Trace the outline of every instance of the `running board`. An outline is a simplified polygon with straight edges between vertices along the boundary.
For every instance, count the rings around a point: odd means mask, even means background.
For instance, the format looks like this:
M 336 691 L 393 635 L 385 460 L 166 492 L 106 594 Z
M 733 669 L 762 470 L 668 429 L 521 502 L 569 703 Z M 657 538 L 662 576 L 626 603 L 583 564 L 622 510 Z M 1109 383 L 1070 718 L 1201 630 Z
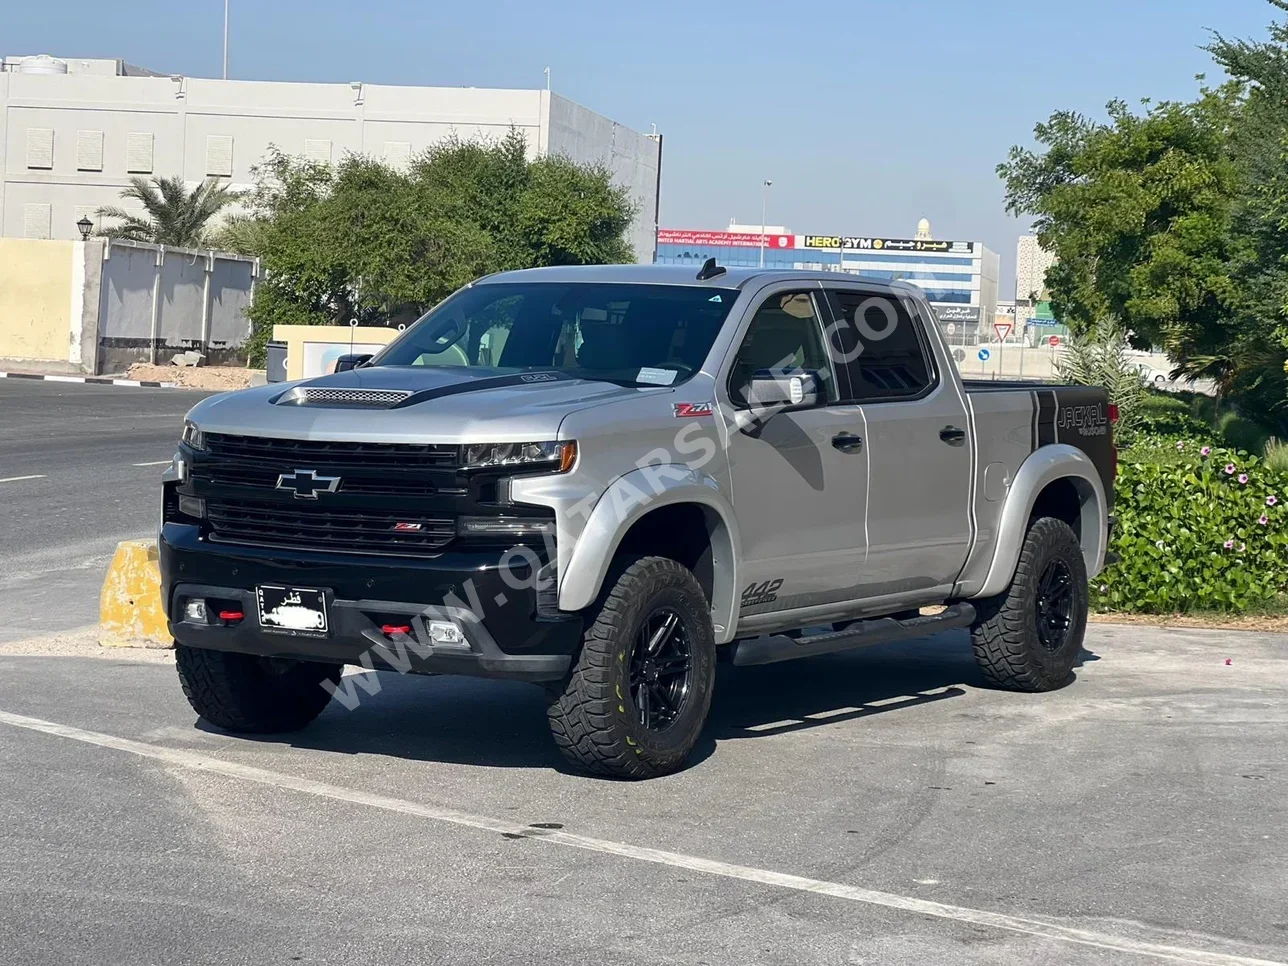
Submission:
M 975 622 L 976 612 L 972 603 L 962 602 L 950 606 L 937 615 L 898 620 L 889 617 L 866 620 L 845 630 L 795 639 L 780 634 L 736 641 L 733 646 L 732 663 L 739 666 L 771 664 L 795 659 L 834 653 L 874 645 L 921 637 L 945 630 L 966 627 Z

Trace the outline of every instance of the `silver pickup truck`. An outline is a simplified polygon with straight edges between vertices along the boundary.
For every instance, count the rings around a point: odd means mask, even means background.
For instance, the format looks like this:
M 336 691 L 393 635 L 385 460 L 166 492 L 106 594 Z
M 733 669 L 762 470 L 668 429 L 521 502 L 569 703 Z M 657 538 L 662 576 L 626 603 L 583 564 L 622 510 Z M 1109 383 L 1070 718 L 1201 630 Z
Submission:
M 520 679 L 544 686 L 555 744 L 573 763 L 602 774 L 643 779 L 677 770 L 694 747 L 708 712 L 718 663 L 765 664 L 968 627 L 982 674 L 995 685 L 1025 691 L 1056 689 L 1070 680 L 1085 633 L 1088 580 L 1103 568 L 1111 523 L 1115 412 L 1101 389 L 1008 382 L 962 383 L 929 307 L 916 287 L 828 273 L 727 270 L 711 262 L 697 267 L 552 267 L 480 278 L 442 302 L 375 356 L 344 356 L 331 375 L 210 397 L 191 410 L 164 486 L 160 554 L 163 588 L 183 689 L 200 716 L 232 732 L 276 732 L 302 728 L 334 700 L 353 708 L 379 677 L 341 676 L 342 666 Z

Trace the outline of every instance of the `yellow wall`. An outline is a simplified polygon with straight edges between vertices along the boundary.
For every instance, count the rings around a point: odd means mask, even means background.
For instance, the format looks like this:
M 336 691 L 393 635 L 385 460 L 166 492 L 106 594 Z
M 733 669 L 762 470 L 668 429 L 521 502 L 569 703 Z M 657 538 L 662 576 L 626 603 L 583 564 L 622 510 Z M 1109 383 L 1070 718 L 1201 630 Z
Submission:
M 0 358 L 68 362 L 69 354 L 73 273 L 74 242 L 9 238 L 0 238 Z

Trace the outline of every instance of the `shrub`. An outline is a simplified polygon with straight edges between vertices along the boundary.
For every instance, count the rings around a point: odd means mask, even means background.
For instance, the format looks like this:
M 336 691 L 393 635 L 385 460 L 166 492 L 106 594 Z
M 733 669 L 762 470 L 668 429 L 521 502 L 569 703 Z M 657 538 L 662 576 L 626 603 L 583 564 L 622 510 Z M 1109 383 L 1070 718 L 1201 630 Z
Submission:
M 1264 451 L 1264 462 L 1268 469 L 1277 473 L 1288 473 L 1288 445 L 1272 436 L 1266 443 Z
M 1228 449 L 1205 447 L 1194 441 L 1167 441 L 1155 438 L 1126 452 L 1123 457 L 1145 455 L 1170 443 L 1171 452 L 1179 454 L 1175 462 L 1127 460 L 1120 463 L 1116 489 L 1117 528 L 1111 547 L 1122 559 L 1091 582 L 1092 605 L 1103 610 L 1162 613 L 1208 610 L 1238 612 L 1265 606 L 1288 587 L 1288 508 L 1282 500 L 1288 498 L 1288 473 L 1272 470 L 1260 459 Z
M 1227 412 L 1218 421 L 1216 431 L 1218 438 L 1229 447 L 1256 454 L 1262 452 L 1272 432 L 1255 420 L 1234 412 Z

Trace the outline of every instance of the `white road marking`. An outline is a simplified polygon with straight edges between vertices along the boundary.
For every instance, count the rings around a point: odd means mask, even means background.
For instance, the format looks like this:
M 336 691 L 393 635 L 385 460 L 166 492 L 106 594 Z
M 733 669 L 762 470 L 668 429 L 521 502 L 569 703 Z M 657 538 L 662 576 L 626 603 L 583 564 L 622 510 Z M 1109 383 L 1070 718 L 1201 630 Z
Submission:
M 1155 943 L 1129 937 L 886 893 L 853 886 L 575 834 L 566 831 L 542 829 L 391 797 L 214 758 L 198 752 L 153 745 L 0 710 L 0 723 L 127 753 L 181 767 L 330 799 L 418 817 L 456 826 L 538 840 L 553 844 L 798 892 L 809 893 L 916 914 L 972 924 L 1056 941 L 1202 966 L 1288 966 L 1283 962 Z
M 172 464 L 173 460 L 171 459 L 167 459 L 165 460 L 135 463 L 131 465 L 137 467 L 147 467 Z
M 6 478 L 0 478 L 0 483 L 16 482 L 21 481 L 47 478 L 47 476 L 42 474 L 43 475 L 34 475 L 18 476 Z

